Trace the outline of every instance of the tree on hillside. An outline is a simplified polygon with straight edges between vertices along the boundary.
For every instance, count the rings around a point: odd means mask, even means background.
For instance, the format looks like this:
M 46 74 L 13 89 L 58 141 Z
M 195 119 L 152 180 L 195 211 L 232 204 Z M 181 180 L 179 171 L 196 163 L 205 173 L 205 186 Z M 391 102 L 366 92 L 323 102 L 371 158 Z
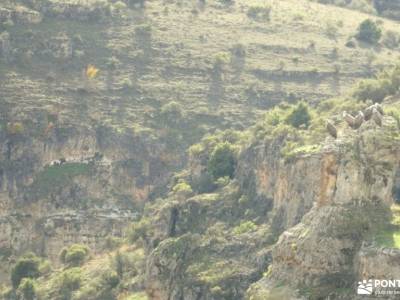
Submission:
M 14 288 L 17 288 L 20 284 L 23 278 L 36 278 L 40 275 L 39 268 L 40 261 L 38 257 L 37 257 L 33 254 L 27 254 L 19 259 L 12 269 L 11 274 L 11 280 Z
M 210 158 L 208 162 L 208 169 L 212 176 L 216 179 L 227 176 L 231 178 L 233 177 L 236 162 L 235 161 L 235 156 L 233 147 L 230 143 L 224 142 L 226 143 L 221 143 L 217 145 L 212 153 Z
M 382 35 L 382 31 L 380 27 L 378 26 L 376 22 L 375 22 L 370 19 L 366 19 L 359 25 L 358 30 L 356 37 L 358 40 L 366 42 L 371 44 L 375 44 L 378 43 Z
M 286 123 L 296 128 L 304 127 L 307 129 L 311 120 L 311 117 L 308 105 L 304 102 L 299 102 L 296 106 L 295 105 L 285 119 Z

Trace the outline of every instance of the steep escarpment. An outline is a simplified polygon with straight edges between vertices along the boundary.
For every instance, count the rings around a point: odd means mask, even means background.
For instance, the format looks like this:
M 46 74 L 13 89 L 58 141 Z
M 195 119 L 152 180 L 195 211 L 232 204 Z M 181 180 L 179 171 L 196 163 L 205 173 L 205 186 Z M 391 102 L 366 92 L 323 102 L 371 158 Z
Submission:
M 1 247 L 23 252 L 29 249 L 34 249 L 49 257 L 55 259 L 63 245 L 73 242 L 83 242 L 88 244 L 94 249 L 98 248 L 101 238 L 109 234 L 122 236 L 123 227 L 137 215 L 144 200 L 148 198 L 155 185 L 163 183 L 165 172 L 165 163 L 160 159 L 164 150 L 156 145 L 146 137 L 114 133 L 106 128 L 98 128 L 95 132 L 82 128 L 64 128 L 59 127 L 51 128 L 45 138 L 30 138 L 27 133 L 14 133 L 3 134 L 1 138 L 4 142 L 1 161 L 1 182 L 2 230 Z
M 373 123 L 364 123 L 357 132 L 351 132 L 349 137 L 345 130 L 336 141 L 328 141 L 322 150 L 322 156 L 335 157 L 330 159 L 329 168 L 323 162 L 321 170 L 318 174 L 319 188 L 318 196 L 313 199 L 313 207 L 302 219 L 300 223 L 286 231 L 282 234 L 271 252 L 273 261 L 268 273 L 261 281 L 249 288 L 248 299 L 264 299 L 270 295 L 282 293 L 287 297 L 303 295 L 306 299 L 333 296 L 345 299 L 355 298 L 356 283 L 365 278 L 376 278 L 389 279 L 397 273 L 383 271 L 389 265 L 398 270 L 395 248 L 382 251 L 378 237 L 383 231 L 390 230 L 392 215 L 390 208 L 396 200 L 396 173 L 399 167 L 398 154 L 399 149 L 397 124 L 395 120 L 385 116 L 382 128 Z M 370 263 L 376 267 L 375 273 L 370 268 L 364 265 Z M 282 290 L 282 285 L 290 286 L 290 289 Z M 379 260 L 383 263 L 378 267 L 375 260 Z
M 144 240 L 148 254 L 146 277 L 148 293 L 151 299 L 242 299 L 268 299 L 276 294 L 288 300 L 291 296 L 309 299 L 331 296 L 354 298 L 355 283 L 366 276 L 374 276 L 366 262 L 373 264 L 375 254 L 368 261 L 367 247 L 377 250 L 376 260 L 388 260 L 381 266 L 397 265 L 396 249 L 381 253 L 379 237 L 383 232 L 391 232 L 391 206 L 394 202 L 399 162 L 398 125 L 396 119 L 385 115 L 382 128 L 371 120 L 364 123 L 359 130 L 350 129 L 340 115 L 337 117 L 338 139 L 327 137 L 317 146 L 300 146 L 289 154 L 285 150 L 289 137 L 285 135 L 266 138 L 260 141 L 244 134 L 238 136 L 231 133 L 225 133 L 214 139 L 205 139 L 200 146 L 193 147 L 189 173 L 180 174 L 176 179 L 176 184 L 168 199 L 160 200 L 149 207 L 140 224 L 135 229 L 138 233 L 135 237 Z M 219 179 L 211 192 L 199 192 L 198 183 L 204 179 L 210 166 L 207 157 L 214 144 L 229 142 L 242 147 L 238 156 L 234 178 Z

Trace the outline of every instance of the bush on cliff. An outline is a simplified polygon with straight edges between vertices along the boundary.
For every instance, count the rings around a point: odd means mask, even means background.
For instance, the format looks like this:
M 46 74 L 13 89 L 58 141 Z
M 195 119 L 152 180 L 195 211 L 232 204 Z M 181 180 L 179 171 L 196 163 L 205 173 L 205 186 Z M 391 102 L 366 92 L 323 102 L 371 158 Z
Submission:
M 236 165 L 234 149 L 232 145 L 228 142 L 224 142 L 217 145 L 212 153 L 208 162 L 208 169 L 212 176 L 216 179 L 227 176 L 232 178 L 235 170 L 235 165 Z
M 299 102 L 296 106 L 292 107 L 292 108 L 286 118 L 286 123 L 296 128 L 305 127 L 303 128 L 308 128 L 309 125 L 311 120 L 311 117 L 308 105 L 304 102 Z
M 367 100 L 371 100 L 375 102 L 381 102 L 388 96 L 396 94 L 399 90 L 400 86 L 400 66 L 399 64 L 390 70 L 386 70 L 382 72 L 374 79 L 368 79 L 360 81 L 355 90 L 353 95 L 359 100 L 365 101 Z
M 81 270 L 80 268 L 72 268 L 63 272 L 58 279 L 58 284 L 59 292 L 63 300 L 64 299 L 70 299 L 71 297 L 72 292 L 79 289 L 81 285 L 82 281 L 82 277 Z
M 18 294 L 20 294 L 24 300 L 34 300 L 36 297 L 36 285 L 34 280 L 30 278 L 23 278 L 18 288 Z
M 179 125 L 183 118 L 183 109 L 180 103 L 174 102 L 176 101 L 171 101 L 161 107 L 160 115 L 160 119 L 163 125 L 166 126 L 171 126 L 171 127 Z
M 69 247 L 70 248 L 65 248 L 61 251 L 60 256 L 61 261 L 65 264 L 69 265 L 70 266 L 78 266 L 82 264 L 87 258 L 89 254 L 89 249 L 87 246 L 78 244 L 74 244 Z
M 37 278 L 40 274 L 39 270 L 40 260 L 38 257 L 31 253 L 29 253 L 19 259 L 12 269 L 11 274 L 11 279 L 13 287 L 16 288 L 19 286 L 23 278 Z

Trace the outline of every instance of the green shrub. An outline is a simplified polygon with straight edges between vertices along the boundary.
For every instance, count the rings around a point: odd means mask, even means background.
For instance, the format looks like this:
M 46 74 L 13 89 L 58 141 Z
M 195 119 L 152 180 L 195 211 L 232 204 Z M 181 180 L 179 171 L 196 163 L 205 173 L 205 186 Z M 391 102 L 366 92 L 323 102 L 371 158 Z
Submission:
M 89 253 L 89 249 L 87 246 L 78 244 L 74 244 L 69 247 L 70 248 L 65 248 L 61 251 L 60 258 L 62 262 L 70 266 L 78 266 L 82 264 L 86 259 L 87 258 Z
M 149 220 L 143 217 L 139 222 L 136 222 L 131 225 L 128 232 L 128 237 L 130 242 L 133 243 L 140 239 L 141 238 L 145 238 L 146 236 L 149 225 Z
M 18 293 L 22 295 L 24 300 L 31 300 L 35 299 L 36 293 L 36 288 L 35 281 L 29 278 L 23 278 L 18 288 Z
M 119 237 L 109 236 L 108 235 L 105 239 L 104 244 L 104 246 L 103 246 L 105 250 L 114 250 L 120 247 L 123 243 L 123 239 Z
M 378 43 L 380 39 L 382 34 L 381 28 L 377 25 L 378 24 L 370 19 L 366 19 L 359 25 L 358 30 L 356 37 L 358 40 L 373 44 L 374 44 Z
M 81 285 L 82 280 L 82 276 L 80 268 L 76 267 L 72 268 L 65 271 L 60 275 L 58 284 L 59 286 L 59 290 L 62 297 L 62 299 L 70 299 L 71 297 L 71 293 L 74 291 L 79 289 Z
M 136 293 L 129 295 L 127 299 L 125 300 L 147 300 L 149 299 L 145 292 L 140 292 Z
M 179 124 L 183 117 L 183 110 L 182 105 L 174 101 L 171 101 L 161 107 L 160 115 L 160 119 L 163 124 L 166 125 L 172 126 L 177 125 Z
M 120 282 L 120 276 L 116 273 L 118 272 L 112 271 L 110 271 L 103 274 L 103 280 L 106 285 L 110 288 L 112 289 L 116 287 Z
M 121 253 L 120 251 L 117 251 L 113 259 L 113 261 L 117 276 L 120 278 L 122 278 L 124 273 L 125 265 L 125 258 Z
M 214 69 L 217 70 L 221 71 L 223 67 L 224 66 L 228 64 L 231 60 L 231 54 L 227 52 L 220 52 L 214 55 Z
M 227 186 L 229 184 L 230 180 L 231 179 L 227 176 L 223 177 L 221 177 L 216 180 L 216 185 L 221 188 L 222 187 Z
M 40 259 L 33 254 L 29 253 L 19 259 L 12 269 L 11 272 L 11 279 L 13 287 L 16 288 L 20 285 L 22 279 L 25 278 L 36 278 L 40 275 L 39 268 L 40 263 Z
M 193 191 L 190 185 L 187 183 L 183 181 L 176 184 L 172 189 L 175 194 L 183 195 L 184 196 L 188 196 L 192 194 L 193 192 Z
M 216 186 L 213 176 L 209 173 L 208 172 L 204 172 L 198 177 L 194 179 L 193 180 L 193 184 L 192 184 L 197 192 L 201 194 L 204 193 L 209 193 L 215 190 Z
M 124 2 L 120 1 L 118 1 L 113 4 L 113 8 L 119 11 L 125 10 L 127 6 Z
M 243 221 L 245 222 L 241 222 L 239 226 L 236 226 L 233 230 L 234 234 L 241 234 L 249 232 L 254 230 L 257 228 L 256 224 L 255 224 L 251 221 Z
M 354 92 L 354 96 L 358 99 L 363 101 L 370 100 L 377 102 L 381 102 L 387 96 L 395 94 L 399 90 L 400 86 L 400 65 L 398 65 L 391 70 L 382 72 L 378 75 L 376 79 L 367 79 L 360 82 L 356 88 Z
M 216 179 L 227 176 L 232 178 L 235 170 L 235 165 L 236 165 L 234 149 L 232 145 L 228 142 L 224 142 L 217 145 L 212 153 L 208 162 L 208 170 L 212 176 Z
M 367 100 L 371 100 L 375 102 L 380 102 L 388 95 L 392 93 L 390 82 L 387 80 L 377 80 L 372 79 L 368 80 L 364 80 L 359 83 L 356 89 L 355 96 L 359 99 L 364 101 Z
M 296 106 L 292 107 L 291 111 L 290 112 L 285 119 L 286 123 L 296 128 L 298 128 L 303 127 L 308 128 L 309 125 L 311 120 L 311 116 L 308 105 L 304 102 L 299 102 Z

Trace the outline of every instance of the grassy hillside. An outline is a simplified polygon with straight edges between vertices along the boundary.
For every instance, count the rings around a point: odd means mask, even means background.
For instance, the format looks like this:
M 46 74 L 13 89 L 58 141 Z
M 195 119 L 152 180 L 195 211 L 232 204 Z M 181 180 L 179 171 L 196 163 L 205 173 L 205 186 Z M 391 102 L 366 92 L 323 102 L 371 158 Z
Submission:
M 303 99 L 312 103 L 345 91 L 358 79 L 370 76 L 377 70 L 391 63 L 397 55 L 398 49 L 389 49 L 384 46 L 357 45 L 353 48 L 345 47 L 346 42 L 354 35 L 359 24 L 369 16 L 355 11 L 303 1 L 236 1 L 232 4 L 216 1 L 208 1 L 204 4 L 196 1 L 148 1 L 144 10 L 114 4 L 110 6 L 112 16 L 102 20 L 79 21 L 66 17 L 45 16 L 41 23 L 34 25 L 15 24 L 9 27 L 10 42 L 15 51 L 14 63 L 2 62 L 2 112 L 10 118 L 40 121 L 37 114 L 50 111 L 60 114 L 60 120 L 70 123 L 83 124 L 102 123 L 121 128 L 157 127 L 159 108 L 173 100 L 182 105 L 189 119 L 205 126 L 249 125 L 253 117 L 275 103 Z M 71 40 L 71 54 L 63 58 L 51 58 L 52 48 L 45 44 L 62 39 Z M 83 82 L 82 72 L 89 63 L 100 69 L 99 75 L 89 82 Z M 380 23 L 384 30 L 399 31 L 396 23 L 381 19 Z

